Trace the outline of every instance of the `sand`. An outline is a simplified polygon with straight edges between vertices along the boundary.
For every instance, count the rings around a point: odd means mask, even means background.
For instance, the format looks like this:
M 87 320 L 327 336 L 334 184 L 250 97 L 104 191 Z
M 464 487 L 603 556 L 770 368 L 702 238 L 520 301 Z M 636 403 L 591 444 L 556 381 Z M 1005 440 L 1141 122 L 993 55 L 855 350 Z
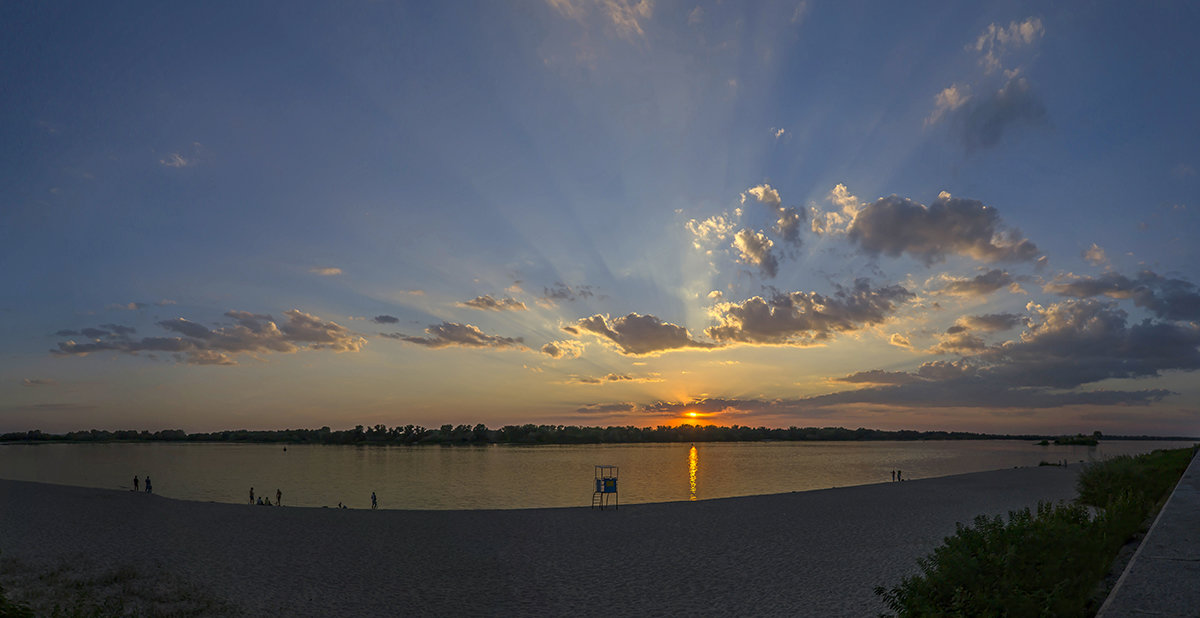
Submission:
M 1077 468 L 1037 467 L 778 495 L 625 506 L 604 511 L 581 508 L 473 511 L 379 511 L 237 505 L 181 501 L 141 493 L 0 480 L 0 561 L 14 561 L 34 569 L 69 563 L 85 570 L 120 565 L 155 577 L 186 582 L 205 594 L 229 603 L 213 613 L 292 615 L 725 615 L 874 616 L 885 609 L 872 591 L 876 585 L 891 586 L 917 571 L 916 561 L 954 532 L 956 522 L 970 523 L 977 514 L 1001 514 L 1042 501 L 1073 498 Z M 10 579 L 4 584 L 14 598 L 28 583 Z

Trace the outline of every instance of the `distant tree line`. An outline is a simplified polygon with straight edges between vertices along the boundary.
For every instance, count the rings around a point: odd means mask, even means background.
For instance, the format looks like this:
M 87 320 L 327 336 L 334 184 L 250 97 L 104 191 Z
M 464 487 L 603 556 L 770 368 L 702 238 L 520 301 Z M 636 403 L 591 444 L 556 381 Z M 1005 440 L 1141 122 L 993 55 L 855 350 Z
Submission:
M 624 426 L 599 427 L 568 425 L 508 425 L 493 430 L 482 424 L 457 426 L 446 424 L 434 429 L 411 424 L 392 427 L 379 424 L 369 428 L 359 425 L 351 429 L 336 431 L 327 426 L 316 429 L 253 430 L 243 429 L 191 434 L 179 429 L 154 431 L 120 430 L 116 431 L 92 430 L 53 434 L 36 430 L 0 434 L 0 442 L 222 442 L 229 443 L 445 445 L 651 443 L 763 441 L 800 441 L 965 440 L 992 439 L 1032 440 L 1054 439 L 1057 444 L 1062 437 L 1028 434 L 994 434 L 966 432 L 858 429 L 838 427 L 803 427 L 775 428 L 740 426 L 705 426 L 691 425 L 646 427 Z M 1144 436 L 1106 436 L 1105 439 L 1193 439 L 1195 438 Z M 1086 439 L 1100 438 L 1099 431 Z

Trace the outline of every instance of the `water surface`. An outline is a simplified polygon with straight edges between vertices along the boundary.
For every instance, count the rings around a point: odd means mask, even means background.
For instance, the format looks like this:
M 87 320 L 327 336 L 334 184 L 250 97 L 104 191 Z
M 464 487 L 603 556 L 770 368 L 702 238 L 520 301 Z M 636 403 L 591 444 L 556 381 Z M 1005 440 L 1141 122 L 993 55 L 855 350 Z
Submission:
M 1106 441 L 1097 446 L 1040 446 L 1024 441 L 982 440 L 976 441 L 818 442 L 773 442 L 510 446 L 369 446 L 301 445 L 280 445 L 207 443 L 0 444 L 0 478 L 107 488 L 131 488 L 133 475 L 152 477 L 155 493 L 179 499 L 236 503 L 247 503 L 249 489 L 273 499 L 279 488 L 285 505 L 369 507 L 372 490 L 378 494 L 381 509 L 471 509 L 587 506 L 591 502 L 595 464 L 619 465 L 619 501 L 623 504 L 692 500 L 809 490 L 891 481 L 891 470 L 898 470 L 909 480 L 1067 460 L 1074 465 L 1120 455 L 1191 446 L 1191 442 L 1145 441 Z

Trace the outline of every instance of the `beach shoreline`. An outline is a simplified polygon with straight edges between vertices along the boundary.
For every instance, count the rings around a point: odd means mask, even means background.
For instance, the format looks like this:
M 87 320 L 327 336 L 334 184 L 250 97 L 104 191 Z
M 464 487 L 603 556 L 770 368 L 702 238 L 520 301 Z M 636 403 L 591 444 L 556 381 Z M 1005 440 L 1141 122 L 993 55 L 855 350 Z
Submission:
M 607 613 L 808 615 L 843 616 L 875 615 L 884 609 L 872 591 L 875 585 L 891 586 L 917 571 L 915 559 L 930 552 L 961 523 L 970 523 L 978 514 L 999 515 L 1043 501 L 1073 499 L 1077 469 L 1046 466 L 1010 469 L 907 481 L 758 496 L 626 505 L 604 511 L 580 507 L 462 511 L 440 510 L 379 510 L 256 506 L 179 500 L 133 492 L 0 480 L 0 562 L 12 560 L 38 570 L 66 562 L 127 566 L 139 572 L 161 573 L 222 602 L 223 612 L 354 615 L 398 612 L 425 615 L 590 615 Z M 10 582 L 2 581 L 14 599 L 23 593 Z

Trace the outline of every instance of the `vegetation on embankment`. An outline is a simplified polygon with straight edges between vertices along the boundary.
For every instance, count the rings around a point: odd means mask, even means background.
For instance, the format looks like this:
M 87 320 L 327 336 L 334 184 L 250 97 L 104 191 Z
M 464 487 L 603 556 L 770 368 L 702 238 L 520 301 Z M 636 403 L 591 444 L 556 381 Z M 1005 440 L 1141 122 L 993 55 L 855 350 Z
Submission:
M 316 429 L 252 430 L 244 429 L 203 433 L 190 433 L 177 429 L 155 431 L 119 430 L 91 430 L 53 434 L 35 430 L 0 434 L 0 442 L 23 443 L 58 442 L 193 442 L 388 445 L 582 444 L 607 443 L 650 443 L 764 441 L 856 441 L 973 440 L 994 439 L 1037 440 L 1048 436 L 979 433 L 948 431 L 883 430 L 863 428 L 851 429 L 840 427 L 799 427 L 779 428 L 682 424 L 678 426 L 638 427 L 632 426 L 506 425 L 498 429 L 491 429 L 484 425 L 443 425 L 438 428 L 409 425 L 390 427 L 379 424 L 366 429 L 361 425 L 345 430 L 332 430 L 327 426 Z M 1187 439 L 1191 438 L 1140 436 L 1106 436 L 1105 439 Z M 1099 437 L 1100 432 L 1095 432 L 1086 438 Z M 1064 437 L 1054 438 L 1056 444 Z
M 1039 503 L 1038 508 L 1009 512 L 1009 518 L 978 516 L 972 525 L 962 526 L 930 555 L 917 560 L 921 572 L 890 589 L 879 587 L 875 591 L 897 616 L 1091 616 L 1097 611 L 1104 595 L 1096 594 L 1122 546 L 1146 530 L 1200 447 L 1170 450 L 1159 450 L 1139 456 L 1121 456 L 1087 466 L 1078 479 L 1078 495 L 1073 503 Z

